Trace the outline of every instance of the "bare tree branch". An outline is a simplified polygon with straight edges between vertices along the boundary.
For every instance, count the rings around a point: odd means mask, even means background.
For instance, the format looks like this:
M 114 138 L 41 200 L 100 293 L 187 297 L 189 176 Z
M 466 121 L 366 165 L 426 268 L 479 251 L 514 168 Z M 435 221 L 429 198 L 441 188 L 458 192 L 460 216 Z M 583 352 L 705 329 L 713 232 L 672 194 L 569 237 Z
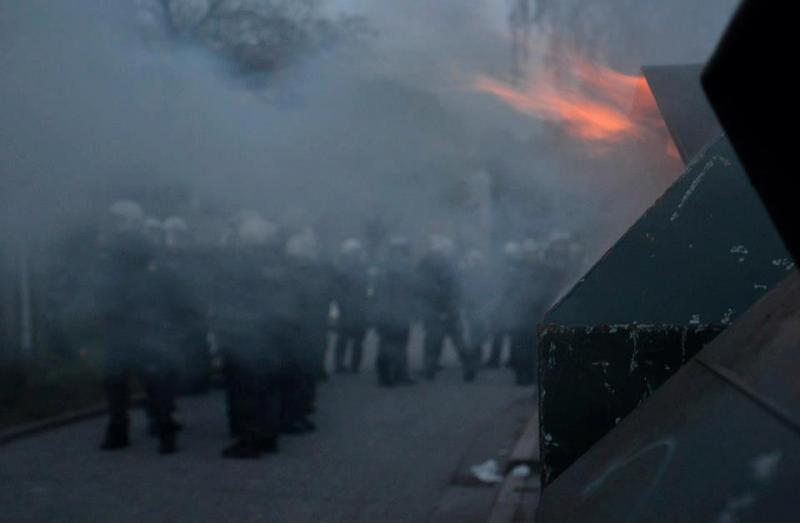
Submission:
M 242 72 L 268 72 L 283 67 L 302 54 L 322 49 L 339 41 L 357 39 L 366 34 L 366 23 L 359 19 L 352 17 L 333 19 L 322 14 L 320 0 L 155 0 L 157 7 L 151 11 L 157 11 L 163 21 L 163 27 L 169 39 L 193 40 L 227 56 Z

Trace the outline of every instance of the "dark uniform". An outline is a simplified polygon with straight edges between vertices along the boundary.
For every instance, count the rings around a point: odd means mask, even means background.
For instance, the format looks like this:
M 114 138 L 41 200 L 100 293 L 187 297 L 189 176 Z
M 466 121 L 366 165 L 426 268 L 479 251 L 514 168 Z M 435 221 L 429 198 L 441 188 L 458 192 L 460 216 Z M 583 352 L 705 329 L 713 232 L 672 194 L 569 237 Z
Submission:
M 276 268 L 277 273 L 273 277 L 278 290 L 271 309 L 269 324 L 267 328 L 270 344 L 280 348 L 281 358 L 281 399 L 280 422 L 282 432 L 293 434 L 311 431 L 316 428 L 310 418 L 316 407 L 317 383 L 323 371 L 322 364 L 326 342 L 328 307 L 330 303 L 327 280 L 320 271 L 318 265 L 310 261 L 287 258 L 281 266 Z
M 264 274 L 263 257 L 252 248 L 229 252 L 221 252 L 215 264 L 214 297 L 212 307 L 212 325 L 224 358 L 224 374 L 227 396 L 229 429 L 236 442 L 222 452 L 224 457 L 241 458 L 256 458 L 263 452 L 273 452 L 277 450 L 280 408 L 280 357 L 278 352 L 269 342 L 266 331 L 271 289 Z
M 179 339 L 179 354 L 181 359 L 178 378 L 179 388 L 183 393 L 196 394 L 207 392 L 210 385 L 212 370 L 212 360 L 208 341 L 209 327 L 208 323 L 209 303 L 211 292 L 209 285 L 212 280 L 210 253 L 187 247 L 179 249 L 170 249 L 165 252 L 162 262 L 182 283 L 183 288 L 191 292 L 190 298 L 173 318 L 173 324 Z
M 130 380 L 135 375 L 144 385 L 153 431 L 160 439 L 160 453 L 174 453 L 177 425 L 173 419 L 177 362 L 176 335 L 170 320 L 184 305 L 185 296 L 175 276 L 155 264 L 153 247 L 144 237 L 134 233 L 121 233 L 112 238 L 106 249 L 102 267 L 102 286 L 99 303 L 105 328 L 105 385 L 109 406 L 110 421 L 102 448 L 111 450 L 128 446 Z
M 335 288 L 335 300 L 339 309 L 338 334 L 334 352 L 336 371 L 341 372 L 348 370 L 353 373 L 359 372 L 363 357 L 363 344 L 367 331 L 368 275 L 366 265 L 356 260 L 349 260 L 338 270 Z M 352 343 L 349 366 L 347 364 L 347 348 Z
M 514 372 L 516 383 L 523 386 L 535 383 L 537 371 L 537 326 L 546 311 L 548 297 L 544 291 L 548 281 L 548 275 L 540 263 L 535 264 L 521 258 L 509 261 L 504 293 L 497 320 L 502 331 L 508 334 L 510 341 L 510 354 L 509 365 Z
M 379 350 L 376 365 L 380 386 L 392 386 L 411 382 L 408 373 L 408 349 L 410 325 L 414 318 L 417 297 L 415 292 L 413 268 L 408 257 L 408 252 L 390 252 L 389 260 L 384 270 L 378 271 L 374 278 L 370 316 L 380 338 Z
M 476 358 L 472 349 L 466 345 L 463 337 L 459 313 L 459 292 L 454 270 L 447 258 L 441 255 L 430 253 L 420 261 L 417 272 L 419 299 L 423 324 L 425 329 L 424 370 L 426 378 L 433 379 L 440 368 L 440 362 L 445 339 L 449 337 L 457 350 L 462 367 L 465 380 L 472 380 L 475 376 Z
M 481 261 L 467 261 L 461 275 L 464 285 L 461 294 L 461 301 L 468 330 L 469 344 L 474 350 L 475 364 L 477 365 L 482 354 L 482 349 L 485 342 L 490 341 L 490 354 L 494 349 L 496 342 L 492 337 L 493 333 L 492 326 L 493 315 L 496 305 L 496 285 L 494 274 L 489 265 Z

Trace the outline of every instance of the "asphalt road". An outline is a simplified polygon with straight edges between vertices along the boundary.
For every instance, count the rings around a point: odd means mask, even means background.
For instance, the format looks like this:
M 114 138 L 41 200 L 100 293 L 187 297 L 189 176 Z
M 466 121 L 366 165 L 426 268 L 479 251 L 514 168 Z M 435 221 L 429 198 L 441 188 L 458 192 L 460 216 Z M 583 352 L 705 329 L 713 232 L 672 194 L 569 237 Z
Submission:
M 181 433 L 179 454 L 165 457 L 156 454 L 156 442 L 146 436 L 143 413 L 135 413 L 131 448 L 113 453 L 97 451 L 105 420 L 95 419 L 64 427 L 0 447 L 0 522 L 247 522 L 407 522 L 486 521 L 497 487 L 479 486 L 469 474 L 469 466 L 494 457 L 502 461 L 533 408 L 533 391 L 513 387 L 510 373 L 502 370 L 483 373 L 474 384 L 463 384 L 452 357 L 438 381 L 394 389 L 378 389 L 371 367 L 360 375 L 335 376 L 321 387 L 316 434 L 282 438 L 280 454 L 253 461 L 223 460 L 219 453 L 227 442 L 223 395 L 218 392 L 202 397 L 186 398 L 179 403 L 180 418 L 187 428 Z

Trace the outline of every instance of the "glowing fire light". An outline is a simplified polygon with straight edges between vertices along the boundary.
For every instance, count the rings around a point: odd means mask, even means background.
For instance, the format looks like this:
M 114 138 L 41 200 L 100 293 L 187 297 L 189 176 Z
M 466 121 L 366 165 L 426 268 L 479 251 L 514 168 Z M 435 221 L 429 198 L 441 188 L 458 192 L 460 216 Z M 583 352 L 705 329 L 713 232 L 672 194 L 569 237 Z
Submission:
M 632 112 L 631 108 L 635 95 L 643 89 L 650 93 L 643 76 L 627 75 L 602 65 L 590 62 L 577 56 L 570 56 L 567 60 L 567 67 L 558 71 L 559 77 L 555 78 L 555 71 L 549 69 L 543 74 L 539 74 L 516 86 L 481 74 L 474 78 L 473 87 L 477 91 L 489 94 L 499 99 L 520 113 L 560 124 L 572 136 L 601 145 L 606 145 L 628 140 L 645 140 L 654 126 L 662 124 L 654 100 Z

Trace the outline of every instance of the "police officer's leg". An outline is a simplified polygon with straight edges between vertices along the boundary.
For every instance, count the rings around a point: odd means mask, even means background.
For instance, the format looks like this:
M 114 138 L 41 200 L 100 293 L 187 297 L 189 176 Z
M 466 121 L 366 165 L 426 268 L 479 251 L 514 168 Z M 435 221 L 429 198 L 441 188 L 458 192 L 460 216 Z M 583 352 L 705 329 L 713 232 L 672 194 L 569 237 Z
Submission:
M 161 413 L 159 409 L 164 409 L 164 413 L 168 416 L 169 423 L 174 431 L 182 430 L 182 426 L 174 420 L 174 415 L 176 408 L 175 397 L 179 388 L 180 374 L 179 370 L 173 366 L 162 369 L 163 375 L 159 380 L 146 379 L 143 375 L 142 380 L 146 398 L 145 403 L 145 409 L 148 421 L 148 432 L 151 436 L 158 437 L 161 433 L 159 417 Z M 156 387 L 161 386 L 161 381 L 170 387 L 170 393 L 166 395 Z M 161 398 L 162 405 L 157 404 L 155 398 Z
M 441 356 L 446 332 L 440 318 L 429 318 L 424 323 L 425 330 L 424 349 L 424 375 L 429 379 L 433 379 L 440 368 Z
M 236 395 L 239 434 L 235 443 L 223 450 L 222 455 L 226 458 L 251 459 L 257 458 L 261 454 L 260 445 L 261 428 L 259 424 L 260 419 L 259 406 L 259 381 L 258 372 L 249 365 L 236 365 L 235 372 L 235 379 L 238 385 Z
M 446 325 L 446 329 L 455 348 L 459 358 L 462 368 L 463 376 L 466 382 L 474 380 L 476 372 L 476 362 L 477 358 L 474 347 L 467 343 L 463 334 L 461 323 L 456 316 L 451 316 Z
M 316 430 L 315 424 L 311 421 L 310 417 L 316 410 L 318 377 L 314 368 L 309 368 L 303 374 L 302 379 L 303 381 L 302 394 L 301 415 L 297 418 L 302 432 L 307 432 Z
M 470 326 L 470 343 L 473 345 L 474 349 L 473 355 L 475 359 L 474 362 L 477 367 L 482 365 L 484 360 L 484 349 L 488 341 L 491 344 L 489 325 L 487 321 L 480 318 L 474 318 Z M 489 351 L 491 351 L 491 347 L 490 345 Z
M 129 368 L 122 364 L 107 367 L 104 386 L 108 403 L 109 417 L 109 422 L 101 448 L 105 450 L 115 450 L 129 446 L 129 421 L 128 414 L 130 395 L 129 385 L 131 373 Z
M 264 376 L 262 381 L 261 396 L 261 408 L 263 413 L 262 430 L 260 446 L 261 450 L 265 452 L 273 453 L 278 451 L 278 441 L 280 430 L 281 398 L 281 377 L 280 372 L 275 369 L 269 369 Z
M 384 386 L 392 386 L 391 373 L 391 351 L 392 337 L 391 329 L 387 327 L 381 327 L 379 333 L 379 342 L 378 353 L 376 361 L 376 369 L 378 376 L 379 385 Z
M 489 339 L 489 355 L 485 365 L 488 368 L 492 368 L 497 369 L 500 365 L 500 361 L 502 354 L 503 346 L 505 339 L 504 333 L 497 332 Z
M 177 428 L 173 418 L 173 414 L 175 403 L 175 373 L 165 365 L 154 362 L 148 362 L 140 371 L 141 380 L 145 385 L 148 402 L 151 406 L 153 419 L 160 443 L 159 452 L 163 454 L 170 454 L 176 452 L 176 436 Z
M 400 368 L 401 366 L 399 346 L 400 342 L 399 337 L 395 331 L 392 336 L 389 346 L 388 367 L 388 378 L 391 385 L 397 385 L 400 378 Z
M 281 421 L 281 432 L 289 434 L 299 434 L 309 431 L 305 422 L 309 413 L 309 387 L 315 383 L 314 376 L 299 362 L 293 362 L 285 368 L 281 382 L 281 400 L 282 400 L 280 417 Z
M 286 432 L 293 424 L 295 416 L 294 398 L 295 394 L 294 389 L 296 385 L 295 375 L 296 371 L 293 361 L 285 361 L 282 366 L 279 378 L 280 398 L 280 410 L 279 415 L 281 432 Z
M 360 371 L 363 359 L 364 347 L 367 329 L 365 325 L 358 325 L 353 327 L 351 336 L 353 345 L 352 348 L 350 364 L 350 372 L 357 373 Z
M 409 347 L 411 331 L 410 327 L 398 332 L 397 361 L 398 368 L 397 372 L 398 376 L 398 383 L 404 385 L 409 385 L 417 383 L 411 378 L 409 364 Z
M 521 341 L 520 345 L 521 357 L 521 381 L 520 385 L 531 385 L 535 383 L 537 378 L 538 344 L 537 334 L 533 328 L 528 328 L 519 334 Z
M 509 363 L 515 375 L 515 383 L 522 386 L 533 384 L 535 369 L 535 335 L 531 335 L 531 329 L 518 328 L 510 333 L 511 351 Z
M 335 371 L 338 373 L 342 373 L 346 372 L 346 360 L 347 344 L 348 342 L 346 330 L 341 324 L 335 331 L 333 352 L 334 358 Z
M 252 454 L 264 452 L 273 453 L 277 451 L 277 442 L 279 427 L 278 414 L 279 410 L 278 404 L 279 398 L 274 389 L 278 388 L 275 378 L 269 366 L 263 361 L 253 361 L 247 372 L 248 394 L 248 401 L 245 408 L 245 417 L 246 423 L 243 436 L 240 440 L 239 451 L 244 454 L 234 457 L 253 457 Z
M 211 355 L 209 351 L 205 330 L 201 328 L 193 328 L 180 343 L 181 347 L 181 353 L 184 357 L 184 364 L 181 375 L 181 390 L 190 394 L 201 394 L 207 392 L 210 386 L 211 372 Z
M 329 379 L 326 367 L 326 358 L 328 346 L 328 332 L 327 325 L 322 324 L 313 329 L 306 349 L 313 355 L 313 360 L 309 368 L 313 377 L 315 382 L 326 381 Z
M 231 437 L 238 437 L 241 435 L 240 408 L 242 403 L 243 385 L 238 367 L 242 365 L 236 360 L 230 347 L 223 351 L 223 374 L 226 396 L 227 417 L 229 433 Z
M 514 372 L 515 380 L 519 381 L 520 377 L 520 373 L 522 370 L 522 351 L 520 347 L 521 339 L 525 337 L 520 335 L 519 329 L 515 329 L 508 332 L 509 347 L 509 353 L 507 365 Z

